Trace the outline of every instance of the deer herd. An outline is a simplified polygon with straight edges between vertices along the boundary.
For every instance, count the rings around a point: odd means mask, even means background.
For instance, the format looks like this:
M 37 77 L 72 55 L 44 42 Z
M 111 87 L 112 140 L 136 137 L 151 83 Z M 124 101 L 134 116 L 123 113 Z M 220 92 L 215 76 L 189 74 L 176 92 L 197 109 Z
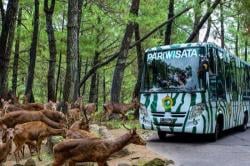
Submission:
M 24 156 L 26 146 L 28 148 L 31 156 L 35 151 L 40 161 L 42 156 L 40 156 L 42 143 L 45 139 L 51 136 L 61 136 L 65 139 L 53 147 L 53 155 L 54 157 L 53 166 L 60 166 L 68 163 L 68 165 L 73 166 L 80 162 L 97 162 L 98 166 L 106 166 L 108 158 L 114 153 L 117 152 L 130 143 L 140 145 L 145 145 L 146 143 L 139 135 L 136 131 L 136 129 L 129 129 L 124 126 L 128 131 L 126 134 L 114 139 L 101 138 L 90 131 L 90 124 L 97 109 L 96 103 L 83 104 L 81 96 L 72 104 L 67 103 L 67 112 L 62 112 L 59 106 L 59 102 L 54 102 L 50 101 L 44 104 L 36 103 L 27 103 L 21 104 L 16 100 L 7 100 L 1 99 L 0 116 L 0 166 L 6 161 L 8 156 L 13 154 L 14 158 L 18 164 Z M 120 114 L 122 118 L 126 118 L 126 112 L 132 109 L 138 109 L 140 106 L 137 99 L 133 99 L 131 103 L 127 104 L 108 102 L 103 105 L 104 115 L 108 120 L 112 113 Z M 12 152 L 12 144 L 15 148 Z

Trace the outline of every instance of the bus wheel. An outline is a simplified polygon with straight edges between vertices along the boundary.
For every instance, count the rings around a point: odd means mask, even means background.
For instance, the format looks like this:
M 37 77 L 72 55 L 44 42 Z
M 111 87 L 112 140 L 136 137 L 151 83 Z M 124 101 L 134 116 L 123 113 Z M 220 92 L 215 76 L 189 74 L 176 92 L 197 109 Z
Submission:
M 244 116 L 243 123 L 240 127 L 240 131 L 246 131 L 247 129 L 248 119 L 248 115 L 245 111 Z
M 166 134 L 168 134 L 164 131 L 158 131 L 158 136 L 160 140 L 165 140 L 166 138 Z
M 219 118 L 216 123 L 215 130 L 215 132 L 210 136 L 210 140 L 213 142 L 217 141 L 221 134 L 222 130 L 222 123 Z

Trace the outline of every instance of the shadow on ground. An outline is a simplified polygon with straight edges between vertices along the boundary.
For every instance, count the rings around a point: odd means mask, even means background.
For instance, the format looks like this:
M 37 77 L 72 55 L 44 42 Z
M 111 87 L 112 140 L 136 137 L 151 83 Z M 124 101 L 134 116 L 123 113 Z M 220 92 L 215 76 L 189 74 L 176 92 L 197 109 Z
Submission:
M 212 142 L 209 136 L 210 135 L 202 135 L 184 134 L 167 134 L 167 136 L 165 140 L 161 140 L 157 137 L 153 137 L 148 140 L 150 142 L 160 142 L 177 143 L 185 143 L 199 144 L 210 143 Z M 235 128 L 233 129 L 232 129 L 224 131 L 218 141 L 221 139 L 224 139 L 228 137 L 229 136 L 235 135 L 239 133 L 240 133 L 239 129 Z

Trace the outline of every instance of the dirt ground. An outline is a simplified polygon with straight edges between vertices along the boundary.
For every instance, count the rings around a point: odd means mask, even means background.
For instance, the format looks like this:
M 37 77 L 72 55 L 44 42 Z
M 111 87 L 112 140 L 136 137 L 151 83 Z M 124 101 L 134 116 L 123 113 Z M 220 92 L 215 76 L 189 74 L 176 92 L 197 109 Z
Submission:
M 163 157 L 156 154 L 148 150 L 146 146 L 140 146 L 131 144 L 127 146 L 121 151 L 114 156 L 112 156 L 108 162 L 109 166 L 117 166 L 117 165 L 122 163 L 132 165 L 137 165 L 139 166 L 155 158 L 159 158 L 165 160 Z M 41 157 L 43 161 L 38 161 L 37 157 L 35 156 L 31 157 L 35 160 L 37 166 L 45 166 L 50 165 L 53 160 L 53 156 L 52 155 L 47 153 L 49 151 L 48 150 L 44 143 L 42 147 L 42 150 Z M 111 132 L 115 138 L 127 132 L 126 129 L 115 129 L 111 130 Z M 12 166 L 16 164 L 15 159 L 13 154 L 8 157 L 7 162 L 3 165 L 8 166 Z M 24 164 L 27 159 L 31 158 L 29 153 L 28 148 L 25 148 L 25 155 L 24 159 L 20 161 L 20 164 Z M 139 130 L 141 131 L 137 131 L 146 139 L 148 138 L 151 133 L 145 131 Z M 13 147 L 13 151 L 15 149 L 14 145 Z

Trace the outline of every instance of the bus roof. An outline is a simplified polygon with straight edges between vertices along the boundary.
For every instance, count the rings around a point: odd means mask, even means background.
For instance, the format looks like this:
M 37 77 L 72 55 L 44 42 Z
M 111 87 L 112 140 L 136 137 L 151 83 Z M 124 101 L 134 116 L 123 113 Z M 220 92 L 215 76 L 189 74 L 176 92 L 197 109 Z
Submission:
M 235 59 L 237 66 L 241 66 L 239 65 L 242 64 L 246 65 L 250 67 L 250 64 L 245 61 L 234 55 L 229 51 L 218 46 L 217 44 L 209 42 L 201 42 L 199 43 L 188 43 L 176 44 L 160 46 L 146 49 L 146 53 L 148 52 L 164 50 L 169 49 L 174 49 L 192 47 L 201 47 L 208 46 L 216 48 L 222 52 L 223 52 L 223 56 L 220 58 L 227 59 L 226 61 L 229 61 L 231 59 Z

